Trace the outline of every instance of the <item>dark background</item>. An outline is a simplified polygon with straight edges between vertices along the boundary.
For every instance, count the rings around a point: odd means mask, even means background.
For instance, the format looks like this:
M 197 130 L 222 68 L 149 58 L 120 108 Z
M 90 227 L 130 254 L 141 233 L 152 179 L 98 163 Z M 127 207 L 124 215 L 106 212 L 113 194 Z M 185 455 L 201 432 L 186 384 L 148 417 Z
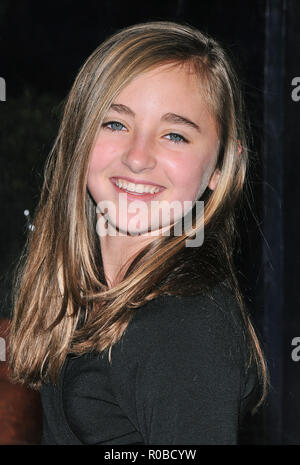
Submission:
M 63 104 L 79 68 L 92 51 L 109 35 L 119 29 L 138 22 L 153 20 L 171 20 L 189 23 L 210 34 L 220 41 L 233 56 L 241 76 L 253 135 L 253 145 L 251 155 L 250 191 L 251 205 L 247 205 L 239 218 L 241 242 L 235 258 L 240 282 L 256 329 L 261 339 L 269 365 L 271 388 L 267 403 L 256 416 L 247 416 L 240 440 L 245 444 L 300 444 L 300 363 L 292 360 L 292 339 L 300 336 L 300 286 L 298 231 L 300 221 L 299 206 L 299 127 L 300 103 L 291 99 L 291 80 L 300 74 L 300 0 L 185 0 L 152 2 L 87 0 L 83 3 L 64 0 L 48 2 L 0 0 L 0 76 L 6 80 L 6 102 L 0 102 L 1 210 L 0 253 L 0 316 L 9 317 L 11 312 L 10 297 L 11 275 L 25 240 L 27 224 L 23 213 L 25 209 L 34 210 L 39 197 L 44 163 L 55 137 Z

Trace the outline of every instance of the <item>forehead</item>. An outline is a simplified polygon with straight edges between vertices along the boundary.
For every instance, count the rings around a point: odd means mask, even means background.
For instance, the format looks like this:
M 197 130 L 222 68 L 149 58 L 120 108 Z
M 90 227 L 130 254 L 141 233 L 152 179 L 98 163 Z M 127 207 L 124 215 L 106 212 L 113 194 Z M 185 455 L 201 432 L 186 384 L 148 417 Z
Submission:
M 135 111 L 140 111 L 144 115 L 147 111 L 160 112 L 172 112 L 200 118 L 215 119 L 207 103 L 204 81 L 191 64 L 187 63 L 176 63 L 172 62 L 154 66 L 138 74 L 125 86 L 121 90 L 113 103 L 127 105 Z
M 159 83 L 163 86 L 167 81 L 173 86 L 177 83 L 177 87 L 181 87 L 183 91 L 187 91 L 192 87 L 195 92 L 196 87 L 201 90 L 200 80 L 191 64 L 179 63 L 166 63 L 153 66 L 149 69 L 140 72 L 132 78 L 130 82 L 125 86 L 121 92 L 128 88 L 142 86 L 143 84 L 149 86 Z
M 137 74 L 121 89 L 115 99 L 115 103 L 122 103 L 124 99 L 137 102 L 141 101 L 145 102 L 145 100 L 165 104 L 172 101 L 174 104 L 188 106 L 202 105 L 206 104 L 204 86 L 201 82 L 201 78 L 196 74 L 192 67 L 181 63 L 169 63 L 158 65 Z

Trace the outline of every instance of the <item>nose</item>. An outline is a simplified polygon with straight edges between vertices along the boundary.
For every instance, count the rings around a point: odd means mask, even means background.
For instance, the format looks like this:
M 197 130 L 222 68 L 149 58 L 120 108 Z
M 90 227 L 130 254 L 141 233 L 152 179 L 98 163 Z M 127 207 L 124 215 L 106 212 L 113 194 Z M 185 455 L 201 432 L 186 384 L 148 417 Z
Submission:
M 156 159 L 152 145 L 150 140 L 147 138 L 144 139 L 136 137 L 131 143 L 122 157 L 122 162 L 133 172 L 137 173 L 141 172 L 145 170 L 149 170 L 153 169 L 156 165 Z

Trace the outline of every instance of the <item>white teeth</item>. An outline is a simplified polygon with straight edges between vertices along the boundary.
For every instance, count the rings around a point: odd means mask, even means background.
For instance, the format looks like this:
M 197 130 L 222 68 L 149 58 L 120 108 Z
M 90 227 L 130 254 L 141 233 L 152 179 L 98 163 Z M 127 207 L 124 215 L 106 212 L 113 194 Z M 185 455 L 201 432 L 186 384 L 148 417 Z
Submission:
M 135 191 L 138 193 L 143 193 L 144 191 L 144 186 L 142 184 L 138 184 L 136 187 Z
M 115 180 L 116 185 L 120 188 L 124 189 L 130 192 L 135 192 L 139 194 L 145 193 L 149 193 L 153 194 L 159 192 L 160 188 L 159 188 L 155 186 L 139 184 L 135 184 L 131 182 L 128 182 L 122 179 Z
M 130 191 L 135 191 L 135 184 L 131 183 L 128 184 L 126 189 Z

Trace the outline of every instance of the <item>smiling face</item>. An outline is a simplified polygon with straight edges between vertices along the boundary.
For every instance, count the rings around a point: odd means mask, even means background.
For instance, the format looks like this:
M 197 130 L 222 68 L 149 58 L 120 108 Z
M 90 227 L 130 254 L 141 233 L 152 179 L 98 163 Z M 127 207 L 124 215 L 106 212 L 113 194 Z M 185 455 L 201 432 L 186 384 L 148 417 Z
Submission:
M 214 191 L 220 174 L 215 168 L 219 147 L 219 141 L 215 119 L 210 113 L 199 89 L 199 79 L 184 66 L 161 65 L 136 77 L 120 92 L 105 117 L 94 143 L 90 160 L 87 185 L 90 193 L 97 204 L 107 201 L 115 207 L 116 216 L 108 207 L 106 218 L 109 224 L 123 232 L 131 233 L 151 231 L 173 224 L 184 212 L 184 201 L 194 202 L 201 197 L 207 186 Z M 171 203 L 183 206 L 178 210 L 170 209 L 170 216 L 164 214 L 157 216 L 160 211 L 166 212 Z M 138 208 L 132 210 L 134 200 L 140 200 Z

